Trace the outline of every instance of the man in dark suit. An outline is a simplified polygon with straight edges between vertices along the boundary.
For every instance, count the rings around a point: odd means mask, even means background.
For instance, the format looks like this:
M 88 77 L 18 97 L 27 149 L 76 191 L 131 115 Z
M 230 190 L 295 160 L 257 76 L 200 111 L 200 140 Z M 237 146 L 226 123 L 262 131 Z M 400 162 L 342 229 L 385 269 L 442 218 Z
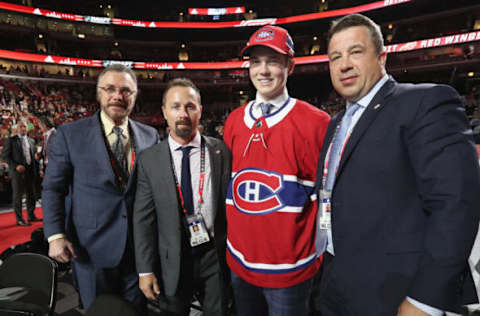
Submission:
M 28 137 L 26 124 L 23 120 L 19 120 L 16 127 L 16 135 L 8 138 L 5 141 L 2 154 L 3 159 L 8 165 L 12 188 L 12 198 L 13 206 L 18 226 L 30 226 L 30 221 L 41 221 L 34 215 L 35 203 L 35 183 L 38 175 L 37 164 L 34 157 L 35 149 L 35 143 L 33 139 Z M 27 214 L 29 222 L 25 221 L 22 214 L 22 199 L 24 192 L 26 197 Z
M 137 93 L 136 77 L 132 70 L 119 64 L 115 64 L 108 67 L 99 75 L 97 85 L 97 98 L 100 104 L 101 110 L 93 116 L 59 127 L 50 145 L 48 156 L 49 161 L 44 180 L 42 194 L 45 234 L 49 242 L 49 256 L 61 262 L 72 261 L 76 280 L 83 305 L 87 309 L 98 295 L 108 292 L 112 292 L 120 295 L 136 304 L 140 310 L 145 310 L 145 300 L 138 287 L 138 278 L 135 269 L 131 220 L 136 183 L 136 154 L 158 142 L 158 133 L 152 128 L 127 118 L 134 106 Z
M 317 186 L 319 194 L 319 234 L 324 240 L 319 245 L 326 249 L 319 301 L 322 316 L 363 315 L 443 315 L 443 311 L 456 309 L 462 304 L 477 300 L 467 261 L 477 232 L 480 206 L 480 180 L 477 156 L 460 99 L 456 91 L 449 86 L 432 84 L 400 84 L 387 75 L 385 68 L 386 54 L 380 29 L 373 21 L 361 15 L 350 15 L 335 21 L 330 29 L 328 47 L 331 80 L 336 91 L 346 99 L 347 109 L 334 117 L 329 125 L 317 171 Z
M 225 198 L 231 171 L 231 155 L 225 144 L 217 139 L 200 135 L 197 129 L 200 120 L 202 109 L 199 90 L 189 79 L 175 79 L 169 83 L 164 93 L 162 111 L 170 129 L 169 137 L 159 144 L 143 152 L 139 157 L 137 193 L 135 201 L 133 221 L 137 269 L 140 274 L 139 286 L 147 298 L 159 301 L 162 311 L 169 315 L 188 315 L 193 293 L 199 293 L 198 297 L 202 305 L 204 315 L 226 315 L 227 272 L 225 260 L 226 240 Z

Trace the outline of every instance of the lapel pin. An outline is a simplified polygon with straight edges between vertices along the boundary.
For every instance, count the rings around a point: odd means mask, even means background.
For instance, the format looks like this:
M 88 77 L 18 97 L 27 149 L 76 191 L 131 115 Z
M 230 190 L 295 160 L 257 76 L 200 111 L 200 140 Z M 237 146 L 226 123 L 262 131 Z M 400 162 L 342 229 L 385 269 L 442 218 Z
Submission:
M 380 104 L 376 104 L 374 107 L 374 110 L 377 110 L 381 105 Z

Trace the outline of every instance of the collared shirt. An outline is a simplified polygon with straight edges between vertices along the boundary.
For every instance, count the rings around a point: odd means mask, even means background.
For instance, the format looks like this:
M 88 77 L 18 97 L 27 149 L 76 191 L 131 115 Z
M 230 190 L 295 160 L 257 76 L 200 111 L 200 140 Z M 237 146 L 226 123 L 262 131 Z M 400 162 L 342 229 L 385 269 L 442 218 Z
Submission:
M 205 179 L 203 191 L 203 203 L 200 203 L 199 184 L 200 179 L 201 153 L 201 136 L 198 131 L 191 142 L 185 145 L 180 144 L 174 140 L 170 135 L 168 138 L 168 142 L 173 161 L 175 174 L 180 185 L 181 182 L 181 168 L 183 152 L 179 149 L 186 146 L 192 146 L 189 156 L 190 158 L 190 168 L 192 183 L 193 201 L 195 213 L 200 212 L 205 222 L 206 227 L 212 237 L 214 234 L 214 221 L 212 193 L 211 179 L 210 160 L 208 148 L 205 148 Z
M 122 135 L 121 139 L 125 150 L 125 154 L 127 158 L 128 168 L 130 172 L 132 165 L 132 149 L 128 127 L 128 118 L 119 126 L 122 130 Z M 116 142 L 117 138 L 116 134 L 114 133 L 113 128 L 116 126 L 112 120 L 107 117 L 105 113 L 101 110 L 100 115 L 101 120 L 108 143 L 112 146 Z
M 260 105 L 262 103 L 268 103 L 272 104 L 272 106 L 269 113 L 274 113 L 274 112 L 282 107 L 288 99 L 289 97 L 287 89 L 285 88 L 281 94 L 275 98 L 271 100 L 264 100 L 257 91 L 256 96 L 254 107 L 253 105 L 252 112 L 253 116 L 257 119 L 262 116 L 263 116 L 262 111 Z
M 377 93 L 383 86 L 387 81 L 389 77 L 387 73 L 380 79 L 366 95 L 356 102 L 360 107 L 353 116 L 348 132 L 348 134 L 352 134 L 351 133 L 367 107 Z M 413 305 L 428 314 L 434 316 L 440 316 L 444 313 L 440 310 L 430 306 L 417 301 L 409 297 L 405 298 Z M 330 228 L 327 232 L 327 250 L 325 250 L 334 255 L 334 250 L 333 243 L 332 232 Z M 353 103 L 347 102 L 347 108 L 350 107 Z

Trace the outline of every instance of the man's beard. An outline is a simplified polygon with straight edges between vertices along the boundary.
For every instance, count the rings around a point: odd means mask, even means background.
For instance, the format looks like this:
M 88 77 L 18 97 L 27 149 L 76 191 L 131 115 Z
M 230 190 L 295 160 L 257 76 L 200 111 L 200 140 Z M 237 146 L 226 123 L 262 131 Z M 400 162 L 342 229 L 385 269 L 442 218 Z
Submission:
M 179 137 L 183 139 L 187 139 L 191 137 L 193 132 L 193 129 L 191 120 L 180 120 L 182 121 L 177 121 L 175 124 L 175 134 Z

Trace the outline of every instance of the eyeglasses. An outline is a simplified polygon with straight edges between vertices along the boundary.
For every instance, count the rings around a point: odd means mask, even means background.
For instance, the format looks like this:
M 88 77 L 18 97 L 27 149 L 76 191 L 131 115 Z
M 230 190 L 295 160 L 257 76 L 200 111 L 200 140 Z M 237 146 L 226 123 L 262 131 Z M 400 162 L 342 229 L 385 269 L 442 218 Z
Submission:
M 133 91 L 130 89 L 125 87 L 121 88 L 117 88 L 113 86 L 109 86 L 105 87 L 98 86 L 98 88 L 99 88 L 108 94 L 111 95 L 115 94 L 117 91 L 124 97 L 128 97 L 132 95 L 137 92 L 134 89 Z

